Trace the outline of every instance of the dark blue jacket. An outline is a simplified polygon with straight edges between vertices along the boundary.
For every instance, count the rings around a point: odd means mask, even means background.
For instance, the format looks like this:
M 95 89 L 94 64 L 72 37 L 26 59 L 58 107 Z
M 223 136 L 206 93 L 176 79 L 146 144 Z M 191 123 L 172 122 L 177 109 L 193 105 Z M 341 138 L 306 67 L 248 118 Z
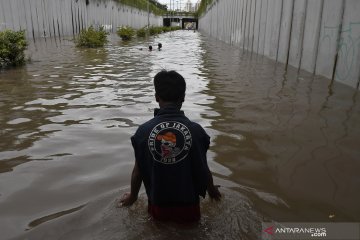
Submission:
M 211 139 L 200 125 L 189 120 L 184 114 L 185 113 L 174 106 L 155 110 L 154 118 L 140 126 L 133 137 L 131 139 L 139 169 L 142 176 L 148 198 L 150 203 L 159 206 L 182 206 L 191 205 L 199 203 L 199 196 L 205 197 L 209 171 L 207 163 L 206 154 Z

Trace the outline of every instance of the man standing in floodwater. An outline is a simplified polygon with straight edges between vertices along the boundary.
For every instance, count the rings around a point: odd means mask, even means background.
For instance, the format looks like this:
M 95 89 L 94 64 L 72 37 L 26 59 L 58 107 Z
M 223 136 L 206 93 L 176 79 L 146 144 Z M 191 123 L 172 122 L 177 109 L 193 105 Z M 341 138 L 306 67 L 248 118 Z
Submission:
M 160 109 L 155 109 L 154 118 L 141 125 L 131 139 L 135 154 L 135 164 L 131 178 L 131 192 L 125 194 L 120 201 L 121 206 L 131 206 L 137 199 L 140 188 L 143 181 L 148 198 L 148 211 L 153 218 L 157 220 L 173 221 L 182 223 L 199 221 L 200 215 L 199 196 L 205 197 L 207 191 L 211 199 L 220 200 L 221 196 L 217 186 L 213 185 L 213 177 L 208 167 L 206 155 L 210 142 L 210 138 L 202 127 L 198 124 L 189 120 L 180 109 L 185 98 L 186 82 L 180 74 L 174 71 L 160 71 L 154 78 L 155 98 L 159 105 Z

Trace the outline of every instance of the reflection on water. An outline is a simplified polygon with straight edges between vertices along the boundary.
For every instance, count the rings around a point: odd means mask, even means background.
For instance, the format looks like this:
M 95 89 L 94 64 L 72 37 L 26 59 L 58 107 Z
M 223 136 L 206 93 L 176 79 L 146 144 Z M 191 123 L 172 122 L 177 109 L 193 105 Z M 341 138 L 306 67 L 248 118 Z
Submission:
M 234 239 L 238 240 L 240 236 L 251 239 L 256 239 L 256 232 L 260 231 L 260 225 L 261 219 L 249 203 L 249 199 L 238 193 L 227 189 L 223 189 L 224 197 L 222 201 L 218 203 L 212 202 L 208 199 L 201 202 L 203 214 L 201 221 L 197 224 L 186 226 L 173 223 L 165 223 L 154 221 L 149 217 L 146 211 L 147 207 L 147 199 L 145 193 L 141 193 L 137 202 L 131 208 L 117 208 L 115 200 L 117 196 L 119 196 L 125 191 L 114 191 L 104 194 L 99 198 L 89 204 L 75 213 L 53 222 L 49 222 L 33 229 L 24 235 L 29 239 L 134 239 L 172 239 L 176 240 L 187 239 Z M 33 221 L 37 223 L 43 219 Z
M 0 73 L 0 223 L 2 235 L 5 239 L 18 236 L 40 239 L 138 239 L 146 235 L 150 239 L 186 238 L 201 239 L 254 239 L 260 232 L 261 222 L 265 220 L 284 221 L 359 221 L 360 211 L 359 174 L 360 110 L 357 91 L 345 86 L 292 69 L 285 73 L 282 66 L 264 58 L 209 39 L 190 31 L 163 34 L 154 39 L 124 44 L 114 35 L 105 49 L 76 49 L 70 41 L 56 42 L 50 39 L 30 47 L 31 63 L 25 67 Z M 151 78 L 162 68 L 177 70 L 184 75 L 188 85 L 186 101 L 183 107 L 187 116 L 203 125 L 212 138 L 209 164 L 216 177 L 215 181 L 223 186 L 224 200 L 216 205 L 207 199 L 202 201 L 203 217 L 199 225 L 179 230 L 179 226 L 156 223 L 149 220 L 146 211 L 146 197 L 143 193 L 136 205 L 129 209 L 115 209 L 114 201 L 128 188 L 133 161 L 133 155 L 129 138 L 140 124 L 152 117 L 152 109 L 156 106 Z M 163 51 L 146 51 L 148 44 L 157 45 L 158 41 L 163 44 Z
M 212 106 L 222 116 L 213 120 L 213 128 L 220 132 L 212 149 L 216 154 L 215 160 L 231 170 L 233 174 L 228 178 L 242 186 L 248 186 L 274 194 L 286 204 L 275 207 L 266 203 L 256 193 L 253 200 L 264 214 L 278 221 L 330 221 L 329 216 L 336 221 L 359 221 L 360 211 L 360 193 L 356 190 L 359 186 L 360 154 L 358 144 L 360 140 L 360 108 L 358 91 L 322 78 L 302 72 L 298 73 L 295 69 L 289 69 L 287 73 L 283 71 L 283 66 L 274 64 L 274 62 L 262 57 L 241 52 L 231 47 L 215 42 L 208 41 L 205 45 L 206 53 L 203 57 L 210 67 L 206 77 L 211 78 L 208 93 L 217 97 Z M 234 135 L 242 138 L 237 139 Z

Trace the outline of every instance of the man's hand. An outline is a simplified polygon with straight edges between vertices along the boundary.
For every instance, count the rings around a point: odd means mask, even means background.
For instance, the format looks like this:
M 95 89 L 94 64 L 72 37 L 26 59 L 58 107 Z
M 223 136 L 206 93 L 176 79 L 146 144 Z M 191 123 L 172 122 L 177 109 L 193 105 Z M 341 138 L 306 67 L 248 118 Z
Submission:
M 118 203 L 118 207 L 126 206 L 130 206 L 137 200 L 137 196 L 135 197 L 130 193 L 125 193 L 122 197 Z
M 210 185 L 207 190 L 208 193 L 211 199 L 218 201 L 220 201 L 221 197 L 221 194 L 218 189 L 221 186 L 217 185 Z
M 135 165 L 132 172 L 131 181 L 131 188 L 130 193 L 125 193 L 119 201 L 117 205 L 118 205 L 118 207 L 126 206 L 130 206 L 137 200 L 139 191 L 142 183 L 142 178 L 138 165 L 137 161 L 135 161 Z

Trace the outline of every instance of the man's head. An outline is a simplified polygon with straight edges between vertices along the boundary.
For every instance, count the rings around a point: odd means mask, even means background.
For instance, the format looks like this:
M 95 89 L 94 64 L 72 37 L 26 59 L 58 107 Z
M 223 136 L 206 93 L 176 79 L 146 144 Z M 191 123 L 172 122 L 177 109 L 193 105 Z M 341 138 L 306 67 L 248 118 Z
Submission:
M 184 101 L 186 88 L 186 84 L 185 80 L 180 74 L 175 71 L 169 71 L 163 70 L 155 75 L 154 79 L 155 93 L 156 98 L 157 102 L 181 104 Z

